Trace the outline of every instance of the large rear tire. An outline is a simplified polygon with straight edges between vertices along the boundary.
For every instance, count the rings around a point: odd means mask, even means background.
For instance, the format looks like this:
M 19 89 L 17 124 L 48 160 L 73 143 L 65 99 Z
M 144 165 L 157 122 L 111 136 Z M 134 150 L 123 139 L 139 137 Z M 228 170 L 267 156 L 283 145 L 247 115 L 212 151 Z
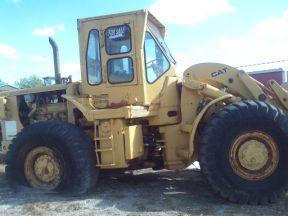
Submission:
M 241 101 L 227 106 L 218 111 L 207 124 L 203 131 L 199 149 L 199 158 L 201 169 L 211 185 L 214 191 L 224 198 L 236 203 L 247 204 L 265 204 L 274 202 L 284 195 L 288 188 L 288 117 L 279 109 L 269 104 L 258 101 Z
M 50 191 L 59 191 L 72 193 L 74 195 L 79 195 L 87 192 L 93 188 L 98 178 L 99 171 L 96 167 L 95 153 L 92 142 L 88 136 L 80 129 L 71 124 L 61 121 L 48 121 L 36 123 L 26 127 L 18 134 L 9 147 L 7 155 L 7 160 L 6 175 L 10 182 L 15 183 L 22 183 L 41 190 Z

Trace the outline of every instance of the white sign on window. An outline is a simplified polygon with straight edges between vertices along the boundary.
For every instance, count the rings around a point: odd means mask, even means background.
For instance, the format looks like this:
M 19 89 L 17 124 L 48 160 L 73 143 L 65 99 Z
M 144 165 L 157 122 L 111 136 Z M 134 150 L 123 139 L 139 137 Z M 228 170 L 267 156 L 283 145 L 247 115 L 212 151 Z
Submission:
M 122 27 L 117 27 L 108 29 L 108 37 L 109 39 L 113 39 L 120 38 L 125 36 L 125 26 L 120 26 Z

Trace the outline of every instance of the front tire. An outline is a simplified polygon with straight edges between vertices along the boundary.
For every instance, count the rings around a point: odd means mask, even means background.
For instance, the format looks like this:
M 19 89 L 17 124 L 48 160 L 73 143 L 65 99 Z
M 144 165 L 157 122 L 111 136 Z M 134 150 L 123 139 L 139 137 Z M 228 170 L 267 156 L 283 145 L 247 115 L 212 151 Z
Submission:
M 9 147 L 7 155 L 7 159 L 6 176 L 10 182 L 15 183 L 27 184 L 34 188 L 46 191 L 57 191 L 68 192 L 77 195 L 85 193 L 92 189 L 97 181 L 99 170 L 95 167 L 96 163 L 93 144 L 89 137 L 80 129 L 71 124 L 65 122 L 52 120 L 54 121 L 48 121 L 36 123 L 26 127 L 18 134 Z
M 258 101 L 242 101 L 228 105 L 217 112 L 207 124 L 204 129 L 200 143 L 199 152 L 199 158 L 201 169 L 211 185 L 214 191 L 224 198 L 236 203 L 247 204 L 265 204 L 274 202 L 284 195 L 288 188 L 288 117 L 279 109 L 269 104 Z

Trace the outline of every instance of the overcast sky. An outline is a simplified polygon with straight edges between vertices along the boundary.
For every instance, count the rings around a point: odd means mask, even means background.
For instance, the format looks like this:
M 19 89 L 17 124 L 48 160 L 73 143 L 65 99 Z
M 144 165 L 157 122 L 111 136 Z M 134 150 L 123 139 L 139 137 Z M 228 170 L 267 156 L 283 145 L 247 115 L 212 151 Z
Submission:
M 282 0 L 170 0 L 91 0 L 0 0 L 0 79 L 12 84 L 19 78 L 34 74 L 41 77 L 53 75 L 53 61 L 51 48 L 48 42 L 48 37 L 52 36 L 58 42 L 60 49 L 60 61 L 62 73 L 66 76 L 71 74 L 76 81 L 80 79 L 77 26 L 76 19 L 81 18 L 145 8 L 149 8 L 156 17 L 167 26 L 168 32 L 166 40 L 178 63 L 178 71 L 180 75 L 189 65 L 202 62 L 219 62 L 236 66 L 279 60 L 288 59 L 288 0 Z M 243 68 L 249 71 L 255 70 L 277 68 L 281 67 L 287 69 L 288 63 L 284 62 L 276 64 L 267 64 L 260 66 Z

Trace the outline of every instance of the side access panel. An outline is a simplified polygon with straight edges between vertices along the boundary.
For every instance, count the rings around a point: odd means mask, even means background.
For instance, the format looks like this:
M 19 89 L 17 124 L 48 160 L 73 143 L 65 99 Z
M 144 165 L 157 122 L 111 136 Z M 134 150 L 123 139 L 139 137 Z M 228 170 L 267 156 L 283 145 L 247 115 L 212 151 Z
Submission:
M 164 151 L 164 165 L 166 169 L 173 170 L 180 170 L 184 168 L 185 168 L 191 164 L 191 159 L 184 158 L 179 152 L 180 152 L 184 149 L 188 149 L 189 138 L 189 134 L 181 131 L 180 128 L 180 124 L 176 125 L 175 125 L 160 127 L 160 133 L 163 138 L 164 146 L 165 146 Z
M 142 130 L 142 125 L 135 125 L 129 126 L 125 125 L 125 121 L 122 119 L 113 119 L 111 120 L 100 120 L 99 123 L 95 122 L 94 142 L 97 161 L 97 166 L 98 166 L 104 169 L 123 168 L 127 168 L 129 160 L 132 160 L 136 158 L 140 158 L 144 154 L 144 150 Z
M 140 125 L 132 125 L 134 126 L 129 126 L 125 128 L 124 134 L 125 138 L 125 156 L 127 160 L 131 160 L 139 157 L 143 155 L 144 151 L 143 137 L 142 130 L 142 126 Z

